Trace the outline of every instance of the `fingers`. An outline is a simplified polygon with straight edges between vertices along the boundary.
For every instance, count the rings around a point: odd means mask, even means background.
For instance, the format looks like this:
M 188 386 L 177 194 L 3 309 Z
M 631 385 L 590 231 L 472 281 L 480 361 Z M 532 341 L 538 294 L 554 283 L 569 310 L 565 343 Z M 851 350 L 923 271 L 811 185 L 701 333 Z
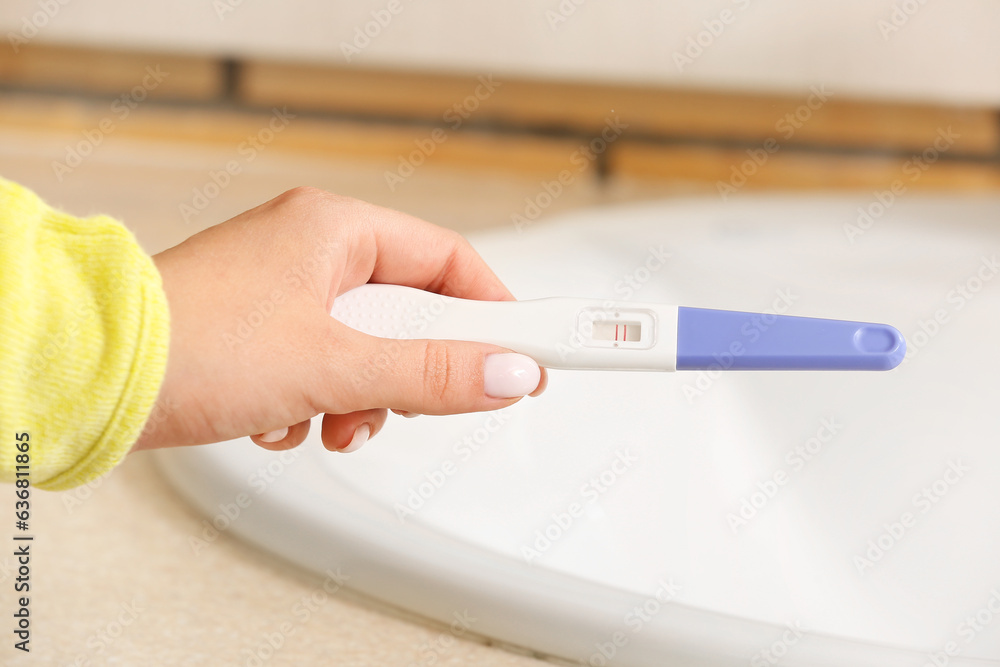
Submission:
M 386 421 L 387 413 L 386 409 L 372 409 L 343 414 L 324 414 L 322 429 L 322 440 L 325 448 L 331 451 L 349 453 L 357 450 L 379 431 Z
M 482 300 L 512 300 L 513 296 L 467 241 L 455 231 L 443 228 L 403 213 L 355 201 L 360 211 L 355 213 L 368 233 L 353 233 L 348 241 L 351 245 L 351 262 L 340 288 L 341 292 L 368 282 L 406 285 L 450 296 Z
M 280 429 L 266 433 L 254 435 L 250 436 L 252 441 L 259 446 L 265 449 L 273 451 L 280 451 L 290 449 L 296 447 L 304 441 L 308 434 L 311 421 L 307 420 L 286 428 Z
M 532 397 L 536 397 L 543 393 L 547 387 L 548 381 L 548 376 L 547 371 L 544 367 L 540 369 L 541 373 L 540 380 L 536 389 L 528 395 Z
M 379 431 L 386 421 L 387 409 L 371 409 L 344 414 L 324 414 L 322 430 L 322 439 L 325 449 L 347 453 L 357 450 Z M 252 441 L 260 447 L 273 451 L 280 451 L 294 448 L 304 441 L 309 431 L 310 421 L 305 421 L 290 427 L 266 433 L 250 436 Z
M 313 274 L 316 280 L 308 284 L 321 304 L 325 300 L 327 311 L 300 330 L 308 333 L 298 350 L 307 361 L 297 377 L 311 411 L 324 414 L 322 438 L 326 449 L 341 451 L 359 446 L 382 427 L 389 407 L 404 413 L 453 414 L 504 408 L 526 395 L 536 395 L 545 389 L 547 374 L 530 358 L 493 345 L 456 341 L 394 340 L 369 337 L 349 329 L 328 316 L 329 303 L 340 293 L 368 282 L 406 285 L 455 297 L 484 300 L 513 300 L 512 295 L 473 248 L 459 234 L 396 211 L 310 189 L 289 192 L 276 206 L 294 205 L 297 217 L 308 220 L 307 230 L 327 247 L 337 248 L 339 261 L 330 264 L 330 272 Z M 301 443 L 308 428 L 308 424 L 289 428 L 288 433 L 257 434 L 253 441 L 266 449 L 285 449 Z
M 543 372 L 531 358 L 496 346 L 460 341 L 380 339 L 357 333 L 340 331 L 341 340 L 358 353 L 346 358 L 332 355 L 329 382 L 336 382 L 346 393 L 337 397 L 351 410 L 388 406 L 396 410 L 424 414 L 453 414 L 498 409 L 509 405 L 542 387 Z M 339 412 L 331 406 L 328 412 Z
M 547 387 L 548 381 L 548 376 L 547 371 L 544 367 L 540 367 L 541 377 L 536 389 L 529 394 L 530 397 L 536 397 L 543 393 Z M 420 413 L 403 410 L 392 409 L 392 412 L 404 418 L 412 418 L 420 416 Z

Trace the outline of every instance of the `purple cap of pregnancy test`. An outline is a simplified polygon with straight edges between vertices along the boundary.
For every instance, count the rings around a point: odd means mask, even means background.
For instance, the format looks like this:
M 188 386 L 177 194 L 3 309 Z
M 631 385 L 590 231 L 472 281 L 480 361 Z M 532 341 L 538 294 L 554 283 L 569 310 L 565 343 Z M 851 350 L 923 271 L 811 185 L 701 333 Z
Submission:
M 899 365 L 905 356 L 906 346 L 905 340 L 898 330 L 888 325 L 836 320 L 683 307 L 678 307 L 677 370 L 715 369 L 734 370 L 889 370 Z

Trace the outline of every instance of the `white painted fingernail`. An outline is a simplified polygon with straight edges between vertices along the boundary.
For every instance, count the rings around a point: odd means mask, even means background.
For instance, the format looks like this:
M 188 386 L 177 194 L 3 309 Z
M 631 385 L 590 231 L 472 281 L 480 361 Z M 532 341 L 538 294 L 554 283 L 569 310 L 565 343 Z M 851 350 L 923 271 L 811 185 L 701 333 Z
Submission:
M 280 429 L 262 434 L 256 438 L 262 442 L 271 443 L 277 442 L 285 438 L 288 434 L 288 427 Z
M 484 388 L 486 395 L 495 398 L 511 398 L 523 396 L 528 394 L 536 389 L 541 377 L 540 370 L 536 362 L 529 357 L 516 353 L 499 353 L 486 356 L 484 367 Z
M 370 426 L 366 423 L 358 427 L 355 432 L 350 443 L 344 448 L 337 450 L 342 453 L 349 453 L 357 450 L 368 441 L 370 434 Z

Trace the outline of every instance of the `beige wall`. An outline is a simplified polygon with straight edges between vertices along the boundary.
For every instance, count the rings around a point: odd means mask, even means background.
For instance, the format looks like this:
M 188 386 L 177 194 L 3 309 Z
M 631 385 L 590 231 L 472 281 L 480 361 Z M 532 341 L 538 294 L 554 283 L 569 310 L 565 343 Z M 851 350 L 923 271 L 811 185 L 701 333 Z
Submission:
M 417 68 L 446 72 L 492 72 L 498 75 L 743 90 L 799 94 L 820 83 L 845 96 L 995 107 L 1000 105 L 1000 5 L 992 0 L 843 0 L 827 3 L 786 0 L 680 0 L 676 2 L 572 0 L 514 0 L 492 3 L 451 0 L 173 0 L 167 3 L 120 0 L 5 0 L 0 6 L 0 32 L 7 43 L 25 39 L 41 42 L 306 61 L 362 67 Z M 357 37 L 367 27 L 373 38 Z M 678 63 L 677 54 L 693 59 Z M 373 22 L 373 11 L 385 25 Z M 705 47 L 690 46 L 698 38 Z

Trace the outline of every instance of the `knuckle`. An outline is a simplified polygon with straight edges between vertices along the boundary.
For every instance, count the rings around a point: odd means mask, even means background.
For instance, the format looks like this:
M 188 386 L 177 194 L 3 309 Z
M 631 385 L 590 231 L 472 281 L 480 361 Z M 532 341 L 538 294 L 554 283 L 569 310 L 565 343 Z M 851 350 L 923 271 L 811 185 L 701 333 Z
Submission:
M 425 398 L 429 403 L 440 405 L 445 402 L 452 384 L 453 376 L 456 371 L 454 360 L 447 344 L 442 341 L 431 340 L 426 342 L 423 352 L 424 363 L 423 386 Z
M 353 198 L 336 194 L 311 186 L 299 186 L 286 191 L 271 201 L 274 224 L 284 227 L 291 225 L 318 240 L 325 239 L 327 243 L 336 245 L 341 242 L 344 230 L 344 223 L 364 217 L 363 202 Z
M 327 193 L 320 189 L 310 186 L 298 186 L 286 191 L 279 196 L 279 199 L 290 203 L 309 202 L 323 198 Z
M 455 257 L 473 249 L 471 244 L 462 234 L 457 231 L 448 229 L 446 233 L 444 244 L 451 249 L 450 256 Z
M 354 204 L 357 200 L 352 198 L 336 194 L 311 186 L 297 186 L 281 194 L 277 199 L 278 203 L 308 207 L 342 206 Z

